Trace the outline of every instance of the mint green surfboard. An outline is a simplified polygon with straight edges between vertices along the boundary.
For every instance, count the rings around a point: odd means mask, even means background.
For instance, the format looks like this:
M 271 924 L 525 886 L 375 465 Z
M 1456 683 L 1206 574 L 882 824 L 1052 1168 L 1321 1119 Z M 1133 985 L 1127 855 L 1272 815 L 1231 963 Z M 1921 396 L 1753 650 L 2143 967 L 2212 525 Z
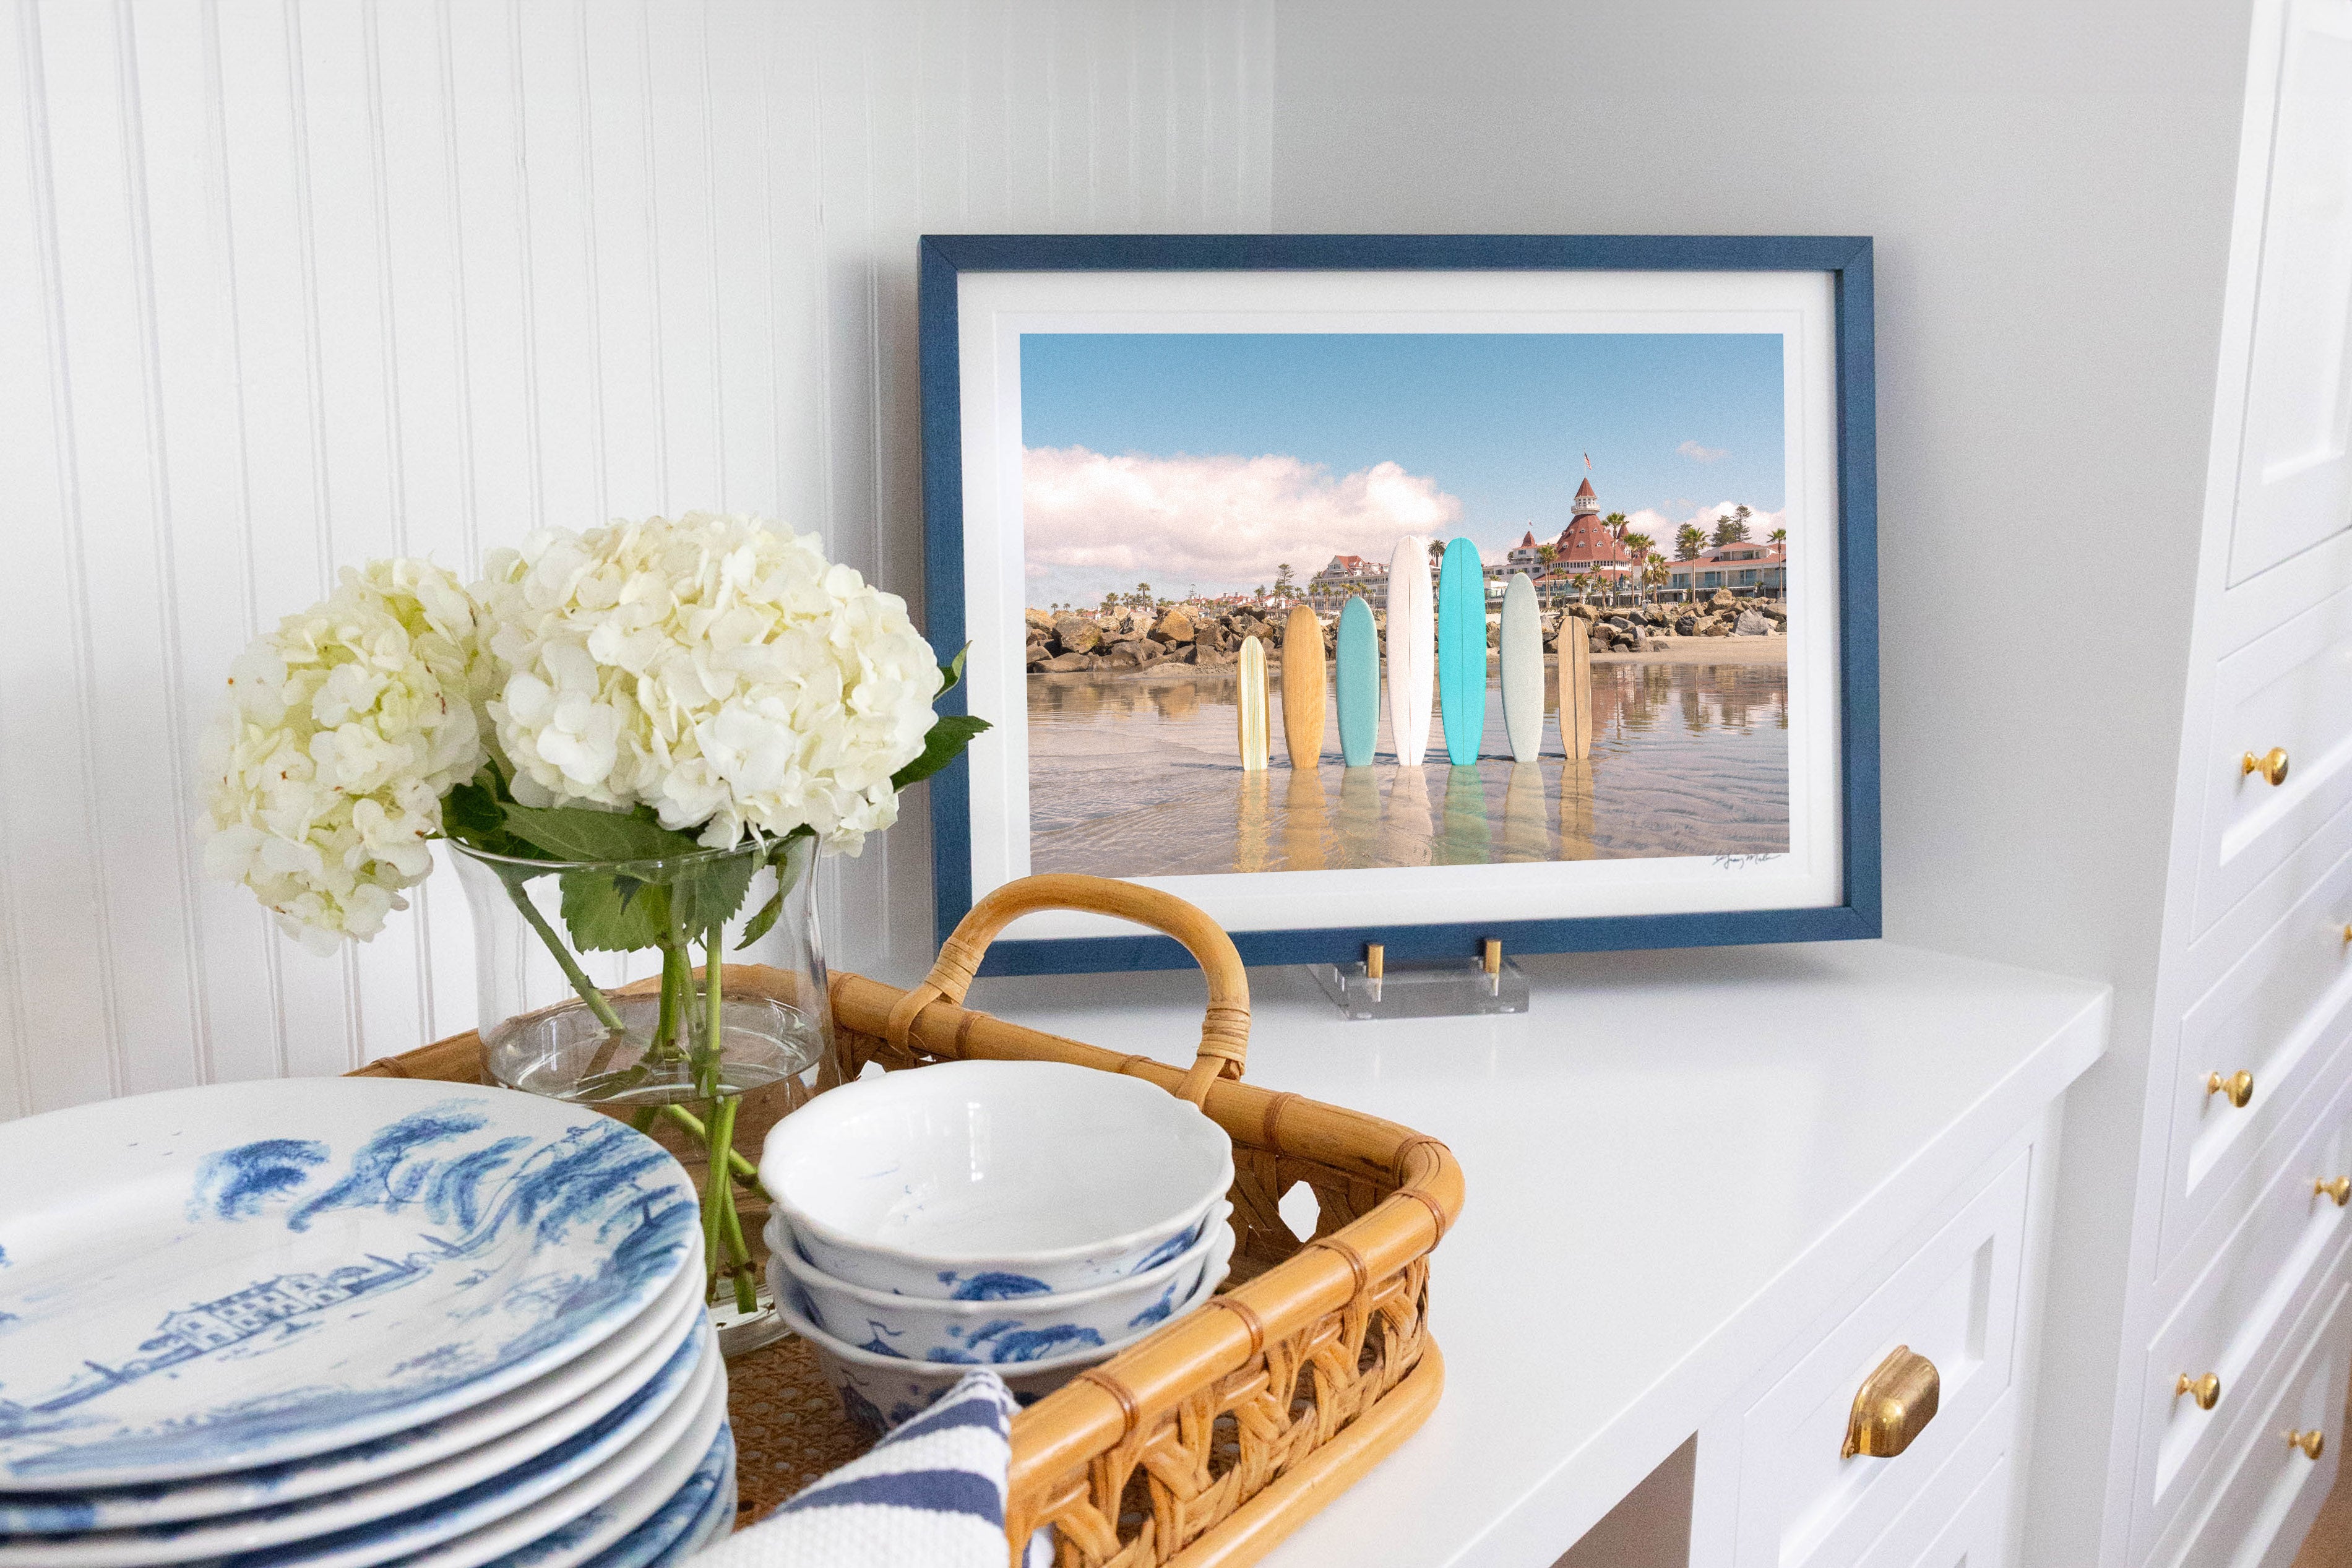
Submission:
M 1373 618 L 1367 602 L 1360 596 L 1351 596 L 1344 605 L 1338 626 L 1335 665 L 1336 703 L 1343 763 L 1349 768 L 1369 766 L 1373 761 L 1378 734 L 1380 706 L 1380 659 Z
M 1444 553 L 1437 593 L 1438 646 L 1437 668 L 1444 731 L 1450 762 L 1457 767 L 1475 763 L 1484 733 L 1486 690 L 1486 598 L 1481 558 L 1473 542 L 1458 537 L 1450 542 Z

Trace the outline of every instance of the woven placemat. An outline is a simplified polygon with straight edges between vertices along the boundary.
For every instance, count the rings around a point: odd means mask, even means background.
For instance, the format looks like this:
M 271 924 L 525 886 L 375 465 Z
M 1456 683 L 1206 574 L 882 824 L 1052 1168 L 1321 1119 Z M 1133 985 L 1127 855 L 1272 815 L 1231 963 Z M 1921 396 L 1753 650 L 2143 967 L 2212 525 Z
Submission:
M 865 1452 L 868 1445 L 843 1414 L 837 1395 L 824 1379 L 807 1342 L 795 1336 L 729 1363 L 730 1413 L 738 1449 L 738 1529 L 753 1521 L 818 1478 Z

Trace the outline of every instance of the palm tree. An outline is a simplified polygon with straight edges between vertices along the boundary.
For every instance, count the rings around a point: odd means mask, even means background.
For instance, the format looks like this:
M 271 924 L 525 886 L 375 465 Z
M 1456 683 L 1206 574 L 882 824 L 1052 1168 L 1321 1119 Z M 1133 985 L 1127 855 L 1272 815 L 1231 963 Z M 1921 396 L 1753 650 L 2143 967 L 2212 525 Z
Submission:
M 1641 601 L 1641 588 L 1646 574 L 1646 562 L 1655 550 L 1654 541 L 1648 535 L 1637 532 L 1625 533 L 1621 542 L 1633 559 L 1634 568 L 1633 578 L 1637 605 Z
M 1775 529 L 1767 536 L 1768 542 L 1776 545 L 1785 547 L 1787 537 L 1787 531 L 1784 527 Z
M 1276 594 L 1286 599 L 1294 597 L 1296 592 L 1293 581 L 1293 570 L 1290 564 L 1286 563 L 1277 564 L 1277 574 L 1275 588 Z
M 1695 524 L 1686 523 L 1678 530 L 1676 536 L 1676 559 L 1685 561 L 1695 560 L 1706 546 L 1706 534 Z
M 1612 537 L 1622 542 L 1631 521 L 1622 512 L 1612 512 L 1602 519 L 1603 525 Z
M 1559 553 L 1559 548 L 1556 542 L 1547 542 L 1537 547 L 1536 553 L 1539 567 L 1548 570 L 1557 560 Z

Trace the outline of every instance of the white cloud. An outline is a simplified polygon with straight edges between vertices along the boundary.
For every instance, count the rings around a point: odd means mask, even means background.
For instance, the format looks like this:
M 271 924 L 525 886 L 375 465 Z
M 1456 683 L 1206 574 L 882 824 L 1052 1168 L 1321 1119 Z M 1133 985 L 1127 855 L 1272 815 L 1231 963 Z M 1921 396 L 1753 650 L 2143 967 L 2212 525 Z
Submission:
M 1718 461 L 1729 456 L 1727 449 L 1706 447 L 1695 439 L 1682 441 L 1676 449 L 1680 456 L 1702 463 L 1711 463 Z
M 1164 588 L 1195 583 L 1203 589 L 1244 587 L 1271 581 L 1277 564 L 1287 562 L 1300 579 L 1316 572 L 1335 553 L 1360 553 L 1384 560 L 1405 533 L 1442 534 L 1460 518 L 1461 502 L 1428 478 L 1412 475 L 1392 461 L 1334 479 L 1325 468 L 1286 456 L 1110 456 L 1076 447 L 1027 449 L 1024 465 L 1025 555 L 1032 577 L 1043 567 L 1074 591 L 1149 580 Z

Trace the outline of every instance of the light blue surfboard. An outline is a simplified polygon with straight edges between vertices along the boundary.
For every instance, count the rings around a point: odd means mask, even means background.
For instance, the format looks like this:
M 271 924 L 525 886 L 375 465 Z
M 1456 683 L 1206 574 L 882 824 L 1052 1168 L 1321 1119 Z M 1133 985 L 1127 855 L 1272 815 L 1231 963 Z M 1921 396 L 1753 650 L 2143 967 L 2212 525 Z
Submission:
M 1481 558 L 1474 542 L 1458 537 L 1450 542 L 1443 555 L 1437 595 L 1439 694 L 1448 760 L 1456 767 L 1475 763 L 1483 737 L 1486 691 L 1486 598 Z
M 1538 602 L 1532 582 L 1525 574 L 1513 574 L 1508 581 L 1502 605 L 1499 632 L 1501 686 L 1506 731 L 1516 763 L 1531 764 L 1538 756 L 1544 726 L 1545 661 Z
M 1338 625 L 1335 666 L 1336 704 L 1340 744 L 1345 765 L 1351 768 L 1370 765 L 1373 760 L 1378 735 L 1380 705 L 1380 658 L 1373 617 L 1367 603 L 1360 595 L 1350 597 L 1344 605 Z

